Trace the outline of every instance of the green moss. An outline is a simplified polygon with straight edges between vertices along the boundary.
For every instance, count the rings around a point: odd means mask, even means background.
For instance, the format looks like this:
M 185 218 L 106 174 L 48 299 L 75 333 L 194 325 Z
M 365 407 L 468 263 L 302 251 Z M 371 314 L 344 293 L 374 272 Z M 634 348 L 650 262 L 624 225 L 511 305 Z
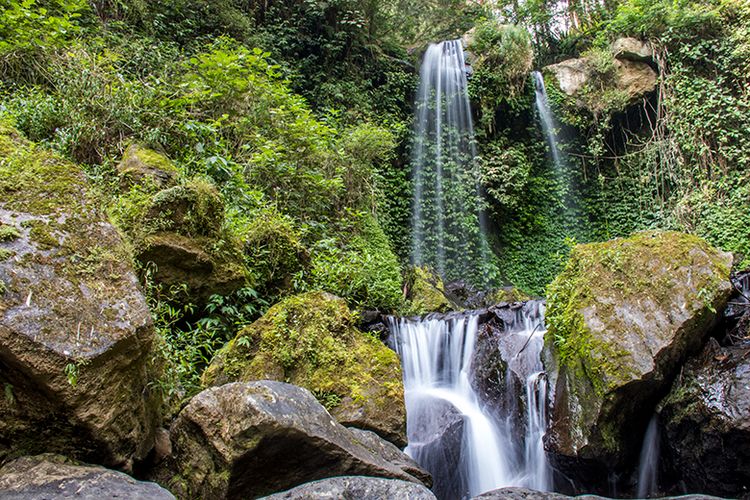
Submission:
M 344 300 L 322 292 L 310 292 L 288 298 L 273 307 L 260 319 L 240 332 L 218 355 L 203 376 L 204 384 L 216 385 L 237 380 L 243 381 L 268 379 L 286 381 L 309 389 L 326 407 L 335 412 L 345 405 L 365 404 L 369 413 L 388 412 L 394 405 L 402 405 L 403 389 L 398 357 L 378 339 L 357 329 L 357 316 L 349 310 Z
M 729 276 L 729 270 L 722 257 L 703 240 L 693 235 L 671 232 L 641 232 L 629 238 L 575 246 L 564 270 L 549 286 L 547 292 L 548 301 L 547 320 L 549 326 L 546 341 L 553 345 L 560 363 L 573 371 L 575 375 L 589 380 L 598 396 L 602 396 L 610 389 L 631 376 L 622 360 L 630 354 L 614 345 L 595 338 L 585 324 L 583 310 L 596 306 L 598 318 L 608 321 L 607 328 L 613 332 L 622 328 L 611 304 L 599 302 L 598 297 L 614 297 L 618 303 L 647 301 L 666 306 L 675 298 L 678 285 L 667 277 L 670 272 L 693 264 L 695 260 L 694 249 L 698 248 L 711 258 L 713 269 L 693 278 L 702 281 L 691 284 L 697 292 L 696 296 L 707 310 L 713 307 L 714 294 L 721 276 Z M 653 281 L 656 276 L 662 276 L 661 281 Z
M 7 290 L 7 288 L 4 282 L 0 281 L 0 295 L 4 294 Z
M 445 295 L 444 286 L 441 278 L 425 267 L 413 267 L 408 278 L 409 288 L 409 301 L 403 313 L 406 315 L 420 315 L 432 312 L 447 312 L 453 310 L 454 307 Z
M 15 227 L 3 224 L 0 223 L 0 242 L 9 242 L 14 240 L 20 237 L 20 233 Z
M 40 249 L 45 250 L 54 248 L 60 245 L 60 243 L 57 238 L 53 235 L 54 226 L 48 223 L 38 220 L 28 221 L 31 228 L 29 235 L 32 241 L 34 241 Z
M 178 170 L 172 161 L 164 155 L 153 150 L 136 144 L 133 144 L 128 147 L 123 155 L 121 173 L 127 174 L 134 172 L 136 165 L 141 168 L 143 167 L 168 173 L 169 174 L 178 175 Z
M 15 255 L 15 252 L 11 251 L 12 250 L 4 249 L 0 248 L 0 261 L 8 260 L 9 259 Z

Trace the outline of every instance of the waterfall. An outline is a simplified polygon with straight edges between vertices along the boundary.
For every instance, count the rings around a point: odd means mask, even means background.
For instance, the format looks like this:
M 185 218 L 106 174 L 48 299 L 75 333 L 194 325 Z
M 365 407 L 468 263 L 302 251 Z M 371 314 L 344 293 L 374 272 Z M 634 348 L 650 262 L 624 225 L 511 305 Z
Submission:
M 417 265 L 429 265 L 445 278 L 452 280 L 461 278 L 486 284 L 489 276 L 489 249 L 485 234 L 473 125 L 467 89 L 466 65 L 461 39 L 430 45 L 424 56 L 420 72 L 420 84 L 415 107 L 415 131 L 412 156 L 414 195 L 412 211 L 412 264 Z
M 558 148 L 560 141 L 557 132 L 557 124 L 549 104 L 543 77 L 540 72 L 536 71 L 532 73 L 535 85 L 535 103 L 542 127 L 542 130 L 546 138 L 555 170 L 558 174 L 562 172 L 564 168 L 564 161 Z
M 658 422 L 658 418 L 655 414 L 649 423 L 644 439 L 640 455 L 638 471 L 638 490 L 637 494 L 639 498 L 648 498 L 654 496 L 658 493 L 658 476 L 660 445 L 660 438 Z
M 472 366 L 479 328 L 480 312 L 469 312 L 445 317 L 429 316 L 423 319 L 390 318 L 389 325 L 403 367 L 407 418 L 408 447 L 404 450 L 433 475 L 435 495 L 442 499 L 471 497 L 496 488 L 518 486 L 549 491 L 549 469 L 543 447 L 542 438 L 546 429 L 546 381 L 539 358 L 543 342 L 544 326 L 543 306 L 517 311 L 505 324 L 504 347 L 496 346 L 507 360 L 508 367 L 526 382 L 526 430 L 508 424 L 513 418 L 509 415 L 491 415 L 486 401 L 482 401 L 472 384 Z M 524 405 L 508 405 L 516 409 Z

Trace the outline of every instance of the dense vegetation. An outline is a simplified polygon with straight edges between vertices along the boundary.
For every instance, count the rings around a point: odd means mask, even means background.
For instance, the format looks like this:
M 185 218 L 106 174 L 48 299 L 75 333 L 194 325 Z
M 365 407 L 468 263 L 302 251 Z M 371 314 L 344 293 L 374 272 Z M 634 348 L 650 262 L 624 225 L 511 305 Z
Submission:
M 748 71 L 750 62 L 750 7 L 741 0 L 571 1 L 563 12 L 543 0 L 481 6 L 456 0 L 379 1 L 367 0 L 297 0 L 285 2 L 94 0 L 0 0 L 0 115 L 30 139 L 81 164 L 104 195 L 102 204 L 136 249 L 165 222 L 148 215 L 159 202 L 154 187 L 134 185 L 122 191 L 116 167 L 129 145 L 147 148 L 169 158 L 178 174 L 171 196 L 200 196 L 219 201 L 203 204 L 178 231 L 184 237 L 201 238 L 211 258 L 240 261 L 246 284 L 232 293 L 186 299 L 182 289 L 157 283 L 147 262 L 140 262 L 141 272 L 174 374 L 169 390 L 191 392 L 198 388 L 200 371 L 223 344 L 272 305 L 292 293 L 321 290 L 337 294 L 359 309 L 409 310 L 402 293 L 409 255 L 411 111 L 419 55 L 428 42 L 459 36 L 471 29 L 475 71 L 469 86 L 475 110 L 482 179 L 492 223 L 491 239 L 500 265 L 500 282 L 539 295 L 559 270 L 573 241 L 598 241 L 648 228 L 671 228 L 697 233 L 716 245 L 739 254 L 742 266 L 750 265 L 750 140 Z M 597 55 L 602 79 L 611 71 L 610 41 L 625 34 L 652 41 L 659 77 L 659 93 L 625 109 L 614 94 L 596 94 L 601 112 L 591 113 L 549 89 L 568 140 L 561 148 L 569 154 L 563 171 L 554 171 L 535 113 L 531 68 L 583 54 Z M 495 22 L 492 15 L 501 15 L 510 26 Z

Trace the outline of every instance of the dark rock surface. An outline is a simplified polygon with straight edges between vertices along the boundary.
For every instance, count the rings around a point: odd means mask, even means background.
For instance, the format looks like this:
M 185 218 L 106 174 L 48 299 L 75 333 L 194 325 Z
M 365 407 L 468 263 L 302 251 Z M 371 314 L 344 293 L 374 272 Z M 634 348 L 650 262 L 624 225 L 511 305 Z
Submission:
M 750 490 L 750 343 L 722 348 L 713 338 L 701 355 L 688 363 L 663 403 L 661 412 L 665 428 L 668 453 L 689 491 L 703 491 L 711 494 L 733 496 Z
M 175 500 L 172 494 L 155 483 L 137 481 L 126 474 L 91 465 L 77 463 L 57 455 L 40 455 L 33 457 L 25 457 L 14 460 L 0 469 L 0 498 L 7 500 L 39 500 L 73 498 L 83 500 L 119 499 L 138 500 Z
M 432 487 L 432 478 L 430 473 L 421 468 L 418 463 L 393 444 L 383 439 L 374 432 L 360 429 L 353 427 L 347 428 L 353 435 L 356 442 L 364 447 L 374 455 L 398 467 L 408 474 L 418 479 L 428 487 Z
M 330 478 L 304 484 L 288 491 L 271 495 L 263 498 L 270 500 L 346 499 L 357 500 L 381 500 L 385 499 L 422 500 L 433 500 L 437 497 L 425 487 L 412 483 L 398 480 L 367 477 L 349 476 Z
M 181 497 L 202 498 L 246 498 L 269 494 L 322 478 L 343 475 L 359 475 L 392 478 L 421 483 L 398 466 L 375 455 L 359 443 L 351 432 L 336 422 L 307 389 L 275 381 L 233 383 L 208 389 L 195 396 L 179 414 L 171 429 L 173 454 L 155 475 L 160 484 L 166 484 Z
M 473 499 L 492 500 L 565 500 L 569 499 L 586 500 L 609 500 L 605 497 L 590 495 L 582 495 L 573 497 L 551 492 L 543 492 L 522 488 L 511 487 L 499 489 L 484 493 Z M 720 500 L 719 498 L 700 494 L 694 494 L 675 497 L 666 497 L 661 500 Z

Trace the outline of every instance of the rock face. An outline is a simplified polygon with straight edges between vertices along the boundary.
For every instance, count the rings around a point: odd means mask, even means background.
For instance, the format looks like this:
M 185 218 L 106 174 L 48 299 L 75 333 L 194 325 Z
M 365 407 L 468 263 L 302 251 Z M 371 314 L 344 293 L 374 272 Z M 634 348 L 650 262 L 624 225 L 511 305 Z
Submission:
M 623 38 L 619 38 L 612 43 L 612 51 L 615 58 L 622 60 L 628 60 L 638 62 L 650 62 L 653 58 L 653 48 L 649 42 L 636 39 L 634 38 L 627 37 Z
M 406 420 L 401 369 L 398 356 L 374 336 L 360 331 L 356 327 L 357 321 L 344 300 L 322 292 L 312 292 L 289 298 L 272 307 L 264 316 L 242 331 L 224 348 L 218 353 L 204 374 L 203 381 L 205 385 L 220 385 L 231 381 L 282 380 L 307 388 L 323 403 L 337 420 L 344 425 L 370 430 L 399 446 L 406 446 L 405 427 Z
M 587 54 L 580 58 L 569 59 L 547 67 L 543 70 L 554 77 L 561 92 L 574 100 L 577 107 L 587 109 L 594 115 L 619 111 L 643 98 L 656 89 L 658 75 L 648 62 L 652 56 L 650 44 L 627 38 L 617 40 L 613 45 L 611 51 L 606 57 L 609 61 L 601 61 L 601 55 Z
M 29 500 L 71 498 L 86 500 L 98 500 L 106 498 L 117 498 L 137 500 L 174 500 L 174 496 L 157 484 L 138 481 L 123 473 L 108 470 L 102 467 L 76 463 L 58 455 L 42 455 L 33 457 L 23 457 L 7 464 L 0 470 L 0 497 L 6 500 Z
M 410 283 L 408 294 L 409 304 L 408 310 L 406 315 L 421 315 L 433 312 L 439 312 L 444 313 L 453 310 L 454 306 L 446 296 L 444 284 L 440 278 L 425 267 L 413 267 L 409 281 Z
M 420 483 L 397 466 L 372 453 L 358 442 L 354 435 L 334 420 L 307 390 L 282 382 L 264 381 L 263 382 L 233 383 L 205 390 L 191 400 L 178 416 L 170 430 L 174 450 L 171 458 L 167 460 L 158 476 L 161 482 L 180 495 L 189 498 L 249 498 L 284 490 L 309 481 L 340 475 L 361 475 L 400 479 Z
M 750 489 L 750 343 L 729 347 L 722 347 L 712 338 L 702 354 L 688 363 L 663 403 L 661 412 L 665 426 L 668 452 L 689 490 L 721 495 L 733 496 Z
M 583 495 L 572 497 L 556 493 L 538 491 L 522 488 L 511 487 L 509 488 L 503 488 L 484 493 L 474 498 L 476 499 L 489 500 L 564 500 L 568 499 L 585 500 L 608 500 L 604 497 L 593 495 Z M 705 495 L 686 495 L 677 497 L 666 497 L 661 500 L 720 500 L 719 498 Z
M 0 462 L 14 456 L 53 451 L 112 466 L 129 468 L 133 459 L 143 458 L 152 447 L 159 399 L 149 390 L 151 349 L 154 333 L 150 313 L 131 264 L 132 257 L 117 231 L 98 210 L 99 203 L 79 168 L 22 140 L 13 130 L 0 128 L 0 222 L 13 235 L 0 242 L 0 378 L 5 396 L 0 401 Z
M 554 392 L 550 423 L 545 445 L 563 471 L 572 472 L 586 462 L 613 467 L 633 458 L 640 441 L 632 433 L 644 430 L 656 404 L 687 355 L 698 348 L 718 318 L 716 312 L 725 306 L 731 288 L 728 281 L 731 255 L 718 251 L 697 237 L 671 232 L 644 232 L 627 239 L 575 246 L 565 269 L 548 288 L 548 326 L 544 359 Z
M 349 476 L 331 478 L 304 484 L 286 492 L 278 493 L 264 498 L 270 500 L 348 499 L 369 500 L 395 499 L 412 500 L 435 500 L 436 496 L 423 486 L 408 482 L 398 480 L 367 477 Z

